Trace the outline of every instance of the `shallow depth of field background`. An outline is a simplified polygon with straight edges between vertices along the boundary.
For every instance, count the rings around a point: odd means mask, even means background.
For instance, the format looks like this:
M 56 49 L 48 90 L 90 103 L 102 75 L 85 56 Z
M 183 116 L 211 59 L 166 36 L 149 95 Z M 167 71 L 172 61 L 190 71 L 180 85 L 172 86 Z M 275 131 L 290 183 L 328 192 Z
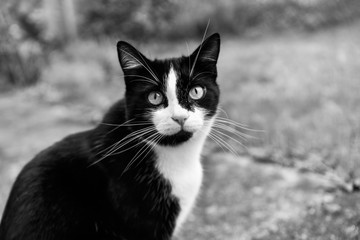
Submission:
M 103 0 L 99 1 L 71 0 L 1 0 L 0 5 L 0 217 L 12 184 L 23 165 L 42 149 L 69 134 L 96 126 L 111 103 L 123 96 L 124 86 L 117 58 L 116 43 L 119 39 L 129 41 L 150 58 L 174 57 L 187 54 L 200 43 L 209 19 L 211 24 L 207 33 L 219 32 L 223 38 L 218 68 L 219 74 L 218 81 L 222 91 L 221 102 L 222 116 L 246 125 L 248 129 L 236 129 L 248 135 L 246 141 L 229 132 L 222 135 L 228 149 L 209 140 L 204 153 L 205 182 L 197 206 L 178 239 L 240 239 L 274 240 L 303 239 L 360 239 L 360 196 L 357 192 L 360 186 L 360 2 L 356 0 L 228 0 L 224 1 L 136 0 Z

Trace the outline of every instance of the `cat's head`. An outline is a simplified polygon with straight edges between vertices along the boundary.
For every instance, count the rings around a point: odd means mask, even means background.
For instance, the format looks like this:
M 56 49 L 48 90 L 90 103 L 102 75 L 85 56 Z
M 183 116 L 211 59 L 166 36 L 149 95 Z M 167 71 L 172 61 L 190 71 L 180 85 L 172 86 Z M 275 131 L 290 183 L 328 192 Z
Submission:
M 208 130 L 216 113 L 219 100 L 219 88 L 216 82 L 217 74 L 217 70 L 216 66 L 219 54 L 220 44 L 220 35 L 216 33 L 206 39 L 190 56 L 161 60 L 150 60 L 128 43 L 123 41 L 118 42 L 117 47 L 120 64 L 124 73 L 126 88 L 125 99 L 126 103 L 127 119 L 138 124 L 134 124 L 133 131 L 137 131 L 142 132 L 141 129 L 147 127 L 148 131 L 143 131 L 143 134 L 147 136 L 149 140 L 156 141 L 163 145 L 174 145 L 182 143 Z

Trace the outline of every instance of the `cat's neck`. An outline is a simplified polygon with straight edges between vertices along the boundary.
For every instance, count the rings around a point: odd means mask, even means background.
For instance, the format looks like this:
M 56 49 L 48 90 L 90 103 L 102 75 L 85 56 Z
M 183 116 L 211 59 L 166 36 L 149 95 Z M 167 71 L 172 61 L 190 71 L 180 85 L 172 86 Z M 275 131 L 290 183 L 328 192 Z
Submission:
M 155 152 L 157 156 L 157 168 L 162 175 L 168 180 L 170 181 L 172 188 L 172 194 L 179 199 L 180 203 L 181 211 L 176 223 L 175 232 L 178 232 L 187 216 L 190 212 L 195 202 L 197 196 L 200 189 L 203 175 L 201 163 L 200 161 L 202 149 L 209 133 L 211 129 L 212 121 L 207 126 L 205 131 L 201 131 L 198 135 L 194 136 L 188 141 L 182 144 L 175 146 L 155 146 Z
M 156 145 L 154 149 L 159 158 L 157 164 L 160 166 L 171 168 L 177 168 L 181 166 L 183 167 L 190 166 L 196 162 L 200 156 L 205 142 L 207 137 L 211 131 L 211 127 L 213 123 L 213 120 L 210 120 L 205 126 L 204 130 L 198 132 L 190 139 L 186 142 L 175 146 L 168 146 Z

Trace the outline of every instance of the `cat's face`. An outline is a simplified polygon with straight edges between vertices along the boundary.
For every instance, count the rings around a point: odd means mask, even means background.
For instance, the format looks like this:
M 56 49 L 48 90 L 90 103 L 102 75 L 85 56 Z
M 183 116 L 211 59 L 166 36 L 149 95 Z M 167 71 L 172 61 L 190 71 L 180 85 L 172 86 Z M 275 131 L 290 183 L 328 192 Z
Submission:
M 142 132 L 141 128 L 148 127 L 149 131 L 143 131 L 149 138 L 163 145 L 174 145 L 182 143 L 208 130 L 216 112 L 219 99 L 219 89 L 216 82 L 217 72 L 216 67 L 219 51 L 220 39 L 218 34 L 214 34 L 204 41 L 190 56 L 164 60 L 149 60 L 132 46 L 124 42 L 119 42 L 118 46 L 119 60 L 124 72 L 126 85 L 126 93 L 127 119 L 140 124 L 134 126 L 134 131 Z

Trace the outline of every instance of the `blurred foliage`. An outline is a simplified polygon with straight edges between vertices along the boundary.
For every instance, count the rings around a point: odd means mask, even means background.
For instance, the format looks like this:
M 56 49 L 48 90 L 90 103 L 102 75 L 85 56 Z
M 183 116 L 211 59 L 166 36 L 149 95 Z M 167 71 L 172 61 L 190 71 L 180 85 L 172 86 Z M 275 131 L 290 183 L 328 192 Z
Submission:
M 313 31 L 345 22 L 349 22 L 360 16 L 360 0 L 256 0 L 252 1 L 240 0 L 200 0 L 196 1 L 184 0 L 103 0 L 96 1 L 76 0 L 1 0 L 0 5 L 0 91 L 12 85 L 21 86 L 32 84 L 40 80 L 43 66 L 49 53 L 55 50 L 60 50 L 70 42 L 79 38 L 86 39 L 99 39 L 108 38 L 137 40 L 143 42 L 156 40 L 161 42 L 175 40 L 200 38 L 203 34 L 207 23 L 211 19 L 210 30 L 233 36 L 259 36 L 275 32 L 288 31 Z
M 81 12 L 82 19 L 81 23 L 83 27 L 80 28 L 81 33 L 94 37 L 106 35 L 119 35 L 139 39 L 159 36 L 162 32 L 166 32 L 170 31 L 170 26 L 178 6 L 174 1 L 168 0 L 151 0 L 147 1 L 131 0 L 103 0 L 90 2 L 83 0 L 84 3 L 80 4 L 85 6 L 78 10 Z
M 261 1 L 229 0 L 222 1 L 212 0 L 200 0 L 196 1 L 184 0 L 151 0 L 147 1 L 137 0 L 123 0 L 119 1 L 111 0 L 105 0 L 87 3 L 83 0 L 81 11 L 82 19 L 80 28 L 85 35 L 97 37 L 103 35 L 118 36 L 125 36 L 143 41 L 150 38 L 158 38 L 175 39 L 200 37 L 203 33 L 207 22 L 211 18 L 211 27 L 225 34 L 245 35 L 249 34 L 288 30 L 315 30 L 349 21 L 360 16 L 360 2 L 356 0 L 292 0 L 288 1 L 280 0 Z
M 37 82 L 40 78 L 41 72 L 41 67 L 44 62 L 46 41 L 43 38 L 41 26 L 31 17 L 31 13 L 36 9 L 38 1 L 31 1 L 25 2 L 17 0 L 13 1 L 3 0 L 0 4 L 0 81 L 0 91 L 6 90 L 14 86 L 27 86 Z

